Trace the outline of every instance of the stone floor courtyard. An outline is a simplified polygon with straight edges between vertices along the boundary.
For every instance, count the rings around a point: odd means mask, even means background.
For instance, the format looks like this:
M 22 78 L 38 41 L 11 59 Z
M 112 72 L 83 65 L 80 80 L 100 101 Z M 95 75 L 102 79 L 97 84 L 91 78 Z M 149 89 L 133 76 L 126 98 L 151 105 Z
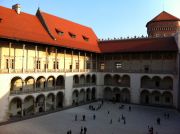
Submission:
M 173 109 L 158 108 L 154 107 L 147 106 L 131 105 L 125 104 L 125 107 L 123 109 L 119 109 L 120 104 L 117 103 L 115 104 L 105 102 L 103 106 L 97 111 L 89 110 L 89 104 L 87 105 L 77 107 L 46 115 L 35 118 L 30 119 L 9 124 L 0 126 L 0 134 L 66 134 L 70 128 L 73 134 L 80 134 L 81 126 L 87 126 L 87 134 L 148 134 L 148 125 L 153 126 L 154 130 L 154 134 L 180 134 L 180 113 Z M 168 119 L 164 118 L 164 113 L 170 113 L 170 118 Z M 121 118 L 122 114 L 126 117 L 126 125 Z M 157 125 L 156 119 L 159 117 L 161 120 L 161 124 Z M 101 103 L 99 102 L 90 104 L 96 107 Z M 86 121 L 82 121 L 82 115 L 86 115 Z M 131 111 L 127 110 L 130 105 L 132 107 Z M 93 120 L 93 117 L 94 113 L 97 119 Z M 75 116 L 77 113 L 77 121 L 75 121 Z M 109 123 L 112 118 L 112 124 Z M 120 117 L 120 122 L 117 121 Z M 108 115 L 108 110 L 110 112 Z

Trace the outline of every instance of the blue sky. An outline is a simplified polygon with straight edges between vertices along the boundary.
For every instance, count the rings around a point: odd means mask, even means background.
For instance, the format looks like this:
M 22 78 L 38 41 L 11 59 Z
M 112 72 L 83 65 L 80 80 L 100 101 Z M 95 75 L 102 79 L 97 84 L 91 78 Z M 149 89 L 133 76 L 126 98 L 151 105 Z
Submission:
M 17 3 L 21 4 L 23 12 L 26 12 L 31 14 L 35 14 L 37 10 L 38 6 L 39 6 L 41 10 L 60 17 L 82 24 L 91 27 L 95 32 L 99 38 L 105 38 L 105 39 L 109 38 L 128 37 L 146 35 L 146 29 L 145 24 L 157 15 L 164 10 L 180 18 L 180 0 L 0 0 L 0 5 L 6 7 L 11 8 L 12 5 Z

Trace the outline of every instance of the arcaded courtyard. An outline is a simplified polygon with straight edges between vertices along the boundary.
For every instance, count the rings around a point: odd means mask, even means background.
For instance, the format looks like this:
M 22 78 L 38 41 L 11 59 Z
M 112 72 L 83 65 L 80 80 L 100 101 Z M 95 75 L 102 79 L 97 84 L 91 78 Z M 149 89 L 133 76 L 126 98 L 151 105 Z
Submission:
M 67 130 L 71 130 L 73 134 L 80 134 L 81 126 L 87 128 L 87 134 L 148 134 L 148 125 L 149 127 L 153 126 L 154 134 L 180 134 L 180 113 L 173 109 L 158 108 L 154 107 L 147 106 L 131 105 L 125 104 L 124 108 L 120 109 L 118 108 L 123 104 L 113 104 L 110 102 L 105 102 L 101 108 L 97 111 L 89 110 L 89 105 L 80 106 L 75 108 L 70 109 L 34 118 L 6 125 L 0 126 L 0 134 L 67 134 Z M 98 102 L 90 104 L 97 108 L 101 102 Z M 126 119 L 125 125 L 121 117 L 122 117 L 122 113 Z M 82 116 L 85 115 L 86 121 L 82 121 Z M 157 118 L 160 118 L 160 125 L 157 124 Z M 169 118 L 164 116 L 165 113 L 169 113 Z M 94 121 L 93 117 L 94 113 L 96 115 L 96 119 Z M 77 121 L 75 121 L 75 115 L 77 115 Z M 131 106 L 131 111 L 129 111 L 129 106 Z M 110 123 L 112 118 L 112 124 Z M 109 110 L 109 115 L 108 113 Z M 120 122 L 119 120 L 120 117 Z

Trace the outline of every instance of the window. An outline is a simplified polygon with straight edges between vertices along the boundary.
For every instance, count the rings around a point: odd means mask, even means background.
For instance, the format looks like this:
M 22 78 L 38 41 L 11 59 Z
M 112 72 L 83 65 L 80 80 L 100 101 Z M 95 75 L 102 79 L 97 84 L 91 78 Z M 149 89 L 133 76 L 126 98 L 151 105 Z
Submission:
M 72 38 L 76 38 L 76 35 L 72 33 L 69 32 L 69 36 Z
M 9 61 L 10 60 L 6 59 L 6 69 L 10 68 L 9 67 Z
M 64 32 L 60 30 L 56 29 L 56 33 L 61 36 L 65 33 Z
M 115 63 L 115 68 L 117 69 L 121 69 L 122 67 L 122 63 L 118 62 Z
M 59 62 L 54 61 L 53 64 L 53 69 L 59 69 Z
M 37 60 L 36 63 L 36 69 L 40 69 L 40 60 Z
M 85 36 L 82 36 L 85 41 L 89 41 L 89 38 Z
M 105 68 L 105 64 L 104 63 L 100 63 L 100 70 L 104 70 Z
M 14 59 L 11 59 L 11 68 L 14 69 Z
M 44 64 L 44 69 L 48 69 L 48 63 L 46 64 Z
M 10 68 L 13 69 L 14 69 L 14 59 L 6 59 L 6 69 Z
M 76 65 L 76 69 L 79 69 L 79 62 L 77 60 Z

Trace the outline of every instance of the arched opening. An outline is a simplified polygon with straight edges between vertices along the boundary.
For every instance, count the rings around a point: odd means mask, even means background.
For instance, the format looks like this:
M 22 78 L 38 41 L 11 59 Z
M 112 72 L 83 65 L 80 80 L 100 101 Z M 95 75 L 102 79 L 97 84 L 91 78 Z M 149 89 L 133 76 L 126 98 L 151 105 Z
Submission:
M 95 86 L 96 82 L 96 75 L 93 74 L 92 77 L 92 81 L 91 79 L 92 84 L 94 84 Z
M 24 110 L 24 115 L 30 115 L 34 114 L 35 110 L 34 101 L 34 97 L 30 95 L 31 96 L 27 96 L 24 100 L 24 109 L 23 112 Z
M 162 101 L 163 105 L 169 106 L 173 106 L 173 97 L 172 93 L 168 92 L 164 92 L 162 95 Z
M 149 91 L 148 91 L 145 90 L 141 92 L 140 96 L 141 104 L 150 104 L 151 103 L 150 100 L 151 97 Z
M 96 100 L 96 88 L 94 88 L 96 87 L 92 88 L 92 98 L 91 96 L 92 100 Z
M 126 103 L 130 103 L 130 91 L 126 88 L 125 88 L 121 91 L 122 101 L 122 102 Z
M 143 76 L 141 79 L 141 88 L 151 88 L 152 87 L 152 83 L 151 78 L 147 76 Z
M 78 75 L 74 75 L 73 78 L 73 85 L 78 85 L 79 83 L 79 76 Z
M 104 77 L 104 85 L 112 85 L 112 76 L 110 74 L 106 74 Z
M 85 101 L 85 90 L 83 89 L 81 89 L 79 95 L 79 103 L 84 103 Z
M 121 86 L 124 87 L 130 87 L 130 76 L 126 75 L 124 75 L 121 80 Z
M 54 88 L 55 84 L 55 78 L 53 76 L 49 76 L 47 80 L 47 88 L 52 89 Z
M 64 97 L 63 92 L 58 92 L 57 96 L 56 97 L 56 107 L 58 108 L 62 108 L 63 107 L 63 103 Z
M 45 97 L 42 93 L 41 95 L 38 95 L 36 99 L 36 111 L 40 113 L 45 111 Z
M 88 74 L 86 77 L 86 84 L 90 84 L 91 82 L 91 76 Z
M 121 80 L 120 76 L 116 74 L 116 75 L 113 76 L 113 85 L 117 85 L 116 86 L 120 85 L 121 81 Z
M 10 117 L 17 116 L 21 116 L 22 115 L 21 111 L 22 113 L 22 100 L 20 98 L 16 97 L 17 98 L 13 98 L 10 103 L 9 105 L 9 109 Z
M 78 104 L 78 100 L 79 94 L 78 90 L 74 90 L 72 94 L 72 102 L 73 106 L 75 103 L 77 105 Z
M 30 92 L 34 91 L 35 81 L 33 77 L 30 76 L 25 79 L 24 91 L 26 92 Z
M 116 87 L 113 89 L 113 95 L 114 93 L 113 97 L 114 95 L 113 100 L 116 102 L 120 102 L 121 100 L 121 96 L 120 89 Z
M 85 77 L 86 76 L 82 75 L 80 77 L 80 84 L 82 87 L 85 83 Z
M 151 97 L 152 95 L 151 101 L 152 99 L 152 104 L 158 105 L 161 104 L 161 96 L 160 92 L 157 91 L 153 91 Z
M 17 93 L 15 92 L 21 92 L 23 87 L 23 82 L 21 78 L 19 77 L 14 77 L 11 81 L 11 90 L 10 88 L 11 93 L 15 93 L 13 92 Z
M 108 101 L 112 101 L 113 99 L 113 93 L 110 87 L 106 87 L 104 90 L 104 99 Z
M 86 101 L 90 101 L 91 99 L 91 89 L 89 87 L 86 91 Z
M 161 87 L 160 88 L 161 82 L 161 78 L 157 76 L 156 76 L 152 78 L 152 83 L 153 89 L 160 89 Z
M 54 103 L 55 99 L 55 95 L 53 93 L 49 93 L 47 96 L 46 101 L 46 110 L 49 111 L 54 109 L 54 105 L 55 101 Z
M 169 90 L 173 90 L 173 79 L 170 77 L 164 77 L 161 83 L 161 88 L 164 89 Z
M 64 77 L 60 75 L 60 76 L 57 77 L 56 84 L 56 88 L 64 88 L 65 86 L 65 82 Z
M 36 83 L 36 90 L 38 90 L 45 89 L 46 85 L 46 81 L 44 77 L 42 76 L 41 76 L 37 78 Z

